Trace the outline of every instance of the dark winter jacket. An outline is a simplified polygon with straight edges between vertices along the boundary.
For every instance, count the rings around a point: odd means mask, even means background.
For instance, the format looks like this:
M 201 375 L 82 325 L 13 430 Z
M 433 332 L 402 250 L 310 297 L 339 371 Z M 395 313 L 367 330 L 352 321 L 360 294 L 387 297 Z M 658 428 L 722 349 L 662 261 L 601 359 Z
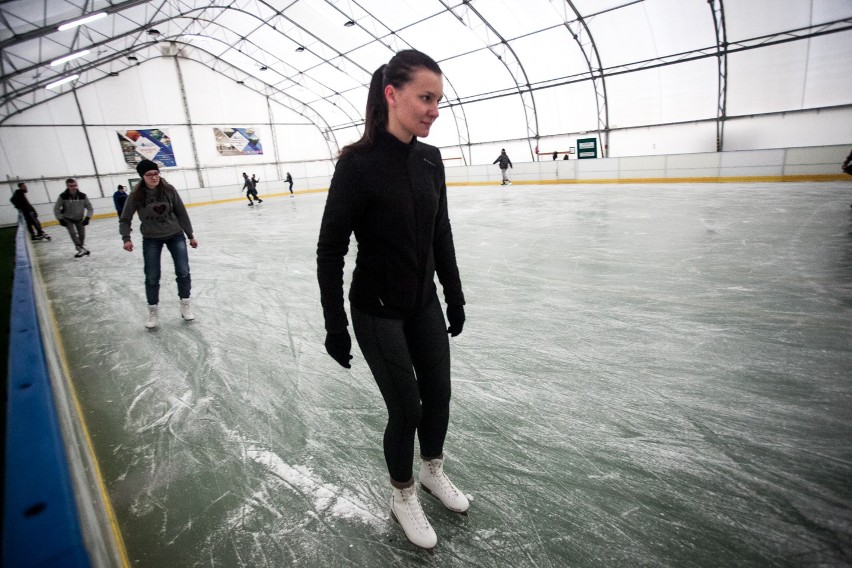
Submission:
M 116 191 L 113 195 L 114 205 L 119 215 L 122 213 L 124 205 L 128 197 L 127 193 L 123 191 Z
M 351 236 L 354 231 L 358 249 L 349 296 L 350 303 L 361 310 L 377 317 L 405 318 L 427 305 L 436 292 L 434 277 L 436 272 L 443 288 L 447 305 L 465 305 L 448 214 L 444 168 L 439 149 L 415 140 L 407 145 L 384 131 L 378 139 L 370 148 L 354 150 L 340 158 L 332 178 L 321 226 L 317 251 L 318 277 L 326 330 L 330 332 L 343 332 L 348 324 L 343 302 L 343 267 Z
M 87 217 L 90 218 L 93 214 L 93 207 L 85 193 L 78 190 L 73 194 L 67 189 L 60 194 L 54 206 L 54 214 L 57 220 L 61 220 L 80 221 Z
M 15 207 L 17 209 L 23 213 L 31 212 L 35 212 L 34 208 L 29 202 L 25 191 L 21 189 L 18 189 L 14 191 L 13 195 L 10 199 L 11 202 Z
M 503 151 L 493 163 L 494 164 L 499 164 L 500 169 L 504 170 L 512 167 L 512 163 L 507 154 Z

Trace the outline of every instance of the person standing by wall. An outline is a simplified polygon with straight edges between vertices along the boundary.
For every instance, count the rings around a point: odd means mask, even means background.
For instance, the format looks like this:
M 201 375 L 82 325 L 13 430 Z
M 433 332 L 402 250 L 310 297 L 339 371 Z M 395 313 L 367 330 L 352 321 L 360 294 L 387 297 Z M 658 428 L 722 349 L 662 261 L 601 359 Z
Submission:
M 252 197 L 259 203 L 261 203 L 264 201 L 258 197 L 257 191 L 255 185 L 255 181 L 249 178 L 247 174 L 244 171 L 242 174 L 244 178 L 244 184 L 241 190 L 245 190 L 248 201 L 249 201 L 248 205 L 253 207 Z
M 113 195 L 113 199 L 115 207 L 119 217 L 120 217 L 125 203 L 128 197 L 125 186 L 119 184 L 116 191 Z
M 507 169 L 512 167 L 512 163 L 507 154 L 506 153 L 505 149 L 502 149 L 500 154 L 493 164 L 498 164 L 501 170 L 502 176 L 502 181 L 501 185 L 511 185 L 511 181 L 508 179 L 507 173 Z
M 143 159 L 136 168 L 142 180 L 135 186 L 124 207 L 119 222 L 119 229 L 125 251 L 131 252 L 135 249 L 131 239 L 131 223 L 134 214 L 138 213 L 142 238 L 142 246 L 148 316 L 144 326 L 149 329 L 158 326 L 158 310 L 161 270 L 161 255 L 163 246 L 167 247 L 173 260 L 180 303 L 180 315 L 186 321 L 194 320 L 190 305 L 191 279 L 186 239 L 192 248 L 197 248 L 198 243 L 194 236 L 192 225 L 186 209 L 176 189 L 160 177 L 159 168 L 155 162 Z
M 20 212 L 24 219 L 32 240 L 35 241 L 45 239 L 50 240 L 50 236 L 44 233 L 35 208 L 30 204 L 26 195 L 28 189 L 25 182 L 19 182 L 17 191 L 15 190 L 10 200 L 17 210 Z
M 66 190 L 59 195 L 54 206 L 54 214 L 59 223 L 67 229 L 70 237 L 76 248 L 75 258 L 89 255 L 90 251 L 85 248 L 85 228 L 88 224 L 93 214 L 93 207 L 85 193 L 79 191 L 78 184 L 75 179 L 69 178 L 65 180 Z
M 463 295 L 448 212 L 445 176 L 440 150 L 417 140 L 428 135 L 443 94 L 443 77 L 437 62 L 416 50 L 401 51 L 373 74 L 367 100 L 365 132 L 361 139 L 343 149 L 333 175 L 322 220 L 317 249 L 318 279 L 326 331 L 325 350 L 342 366 L 350 369 L 351 343 L 343 296 L 343 266 L 353 231 L 359 246 L 349 296 L 353 329 L 358 342 L 386 404 L 389 416 L 384 435 L 384 453 L 392 488 L 390 503 L 391 515 L 414 545 L 431 550 L 438 538 L 422 509 L 412 471 L 415 434 L 420 442 L 420 487 L 437 497 L 448 510 L 465 514 L 470 502 L 444 473 L 444 443 L 449 421 L 451 396 L 449 333 L 454 337 L 461 334 L 465 320 Z M 444 320 L 434 278 L 436 272 L 444 290 L 449 330 Z
M 293 194 L 293 179 L 289 171 L 288 173 L 287 171 L 285 180 L 289 185 L 289 190 L 292 197 Z

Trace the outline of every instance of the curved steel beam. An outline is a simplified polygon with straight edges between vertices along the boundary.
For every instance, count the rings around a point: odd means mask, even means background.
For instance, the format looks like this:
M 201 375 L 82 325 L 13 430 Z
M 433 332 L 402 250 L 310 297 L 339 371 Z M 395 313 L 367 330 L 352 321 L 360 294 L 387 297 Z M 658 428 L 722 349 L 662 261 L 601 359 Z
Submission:
M 459 143 L 458 147 L 465 165 L 471 163 L 470 148 L 470 134 L 466 116 L 463 105 L 443 104 L 442 108 L 449 108 L 452 113 Z M 400 38 L 395 31 L 391 29 L 383 22 L 374 17 L 369 11 L 360 6 L 356 0 L 355 5 L 371 17 L 375 23 L 384 28 L 388 33 L 387 37 L 391 37 L 396 43 L 412 49 L 412 45 Z M 386 46 L 393 53 L 400 51 L 397 47 L 386 42 L 355 20 L 355 24 L 359 27 L 376 42 Z M 342 15 L 348 18 L 352 16 L 339 8 L 336 4 L 336 0 L 325 0 L 329 5 Z M 460 99 L 450 79 L 444 75 L 444 79 L 455 99 Z M 356 127 L 364 124 L 362 120 Z M 444 99 L 450 99 L 446 95 Z
M 564 24 L 577 44 L 586 62 L 596 99 L 596 106 L 599 136 L 603 137 L 599 144 L 602 157 L 607 157 L 609 146 L 609 133 L 608 100 L 606 88 L 606 77 L 601 59 L 592 34 L 584 17 L 580 13 L 571 0 L 565 0 L 567 5 L 573 12 L 576 18 L 572 21 L 565 20 Z M 594 17 L 595 13 L 588 18 Z M 589 39 L 584 40 L 583 36 Z
M 332 130 L 321 114 L 315 111 L 310 105 L 277 88 L 269 87 L 274 89 L 274 93 L 267 96 L 283 106 L 302 116 L 321 132 L 329 145 L 329 152 L 332 156 L 337 154 L 337 143 L 336 139 L 330 141 L 325 133 Z M 0 126 L 12 117 L 28 109 L 68 94 L 68 92 L 63 92 L 33 103 L 22 109 L 18 109 L 4 117 L 0 118 Z M 245 74 L 241 69 L 226 61 L 218 58 L 214 55 L 193 45 L 175 41 L 170 42 L 185 47 L 191 47 L 210 56 L 214 61 L 222 63 L 229 67 L 233 72 Z M 125 57 L 126 53 L 121 53 L 106 59 L 80 67 L 78 71 L 83 72 L 97 70 L 100 65 Z M 199 59 L 193 59 L 180 55 L 176 55 L 198 63 L 221 75 L 233 80 L 237 80 L 227 75 L 221 70 Z M 43 85 L 34 85 L 18 96 L 22 96 L 43 89 Z M 135 52 L 161 42 L 145 43 L 129 53 Z M 110 77 L 107 72 L 101 77 L 94 80 L 87 81 L 87 85 L 92 84 Z M 248 74 L 246 75 L 264 85 L 270 86 Z M 168 55 L 161 55 L 145 60 L 150 61 Z M 283 96 L 289 103 L 278 99 Z
M 179 20 L 183 18 L 188 18 L 195 22 L 205 22 L 223 29 L 229 29 L 212 20 L 191 17 L 192 12 L 203 12 L 208 8 L 196 8 L 175 16 L 147 24 L 139 24 L 143 27 L 149 27 L 164 24 L 169 21 Z M 314 92 L 319 99 L 328 101 L 338 106 L 345 115 L 351 120 L 353 114 L 362 118 L 362 110 L 355 108 L 348 99 L 342 98 L 347 108 L 342 108 L 335 102 L 330 100 L 333 95 L 339 98 L 339 93 L 321 83 L 315 82 L 325 88 L 333 94 L 331 95 L 324 95 L 318 92 Z M 308 75 L 291 66 L 276 56 L 258 46 L 246 38 L 241 38 L 240 41 L 247 42 L 259 51 L 268 54 L 278 62 L 286 67 L 295 75 L 311 78 Z M 108 45 L 117 40 L 140 33 L 141 29 L 137 28 L 100 42 L 96 42 L 86 46 L 78 46 L 92 49 Z M 261 18 L 257 14 L 233 7 L 224 7 L 216 6 L 224 11 L 229 10 L 237 11 L 260 21 L 262 26 L 267 25 L 284 37 L 287 37 Z M 37 69 L 47 64 L 42 62 L 5 75 L 3 76 L 4 84 L 8 86 L 6 80 Z M 2 99 L 0 99 L 0 105 L 6 103 L 5 99 L 18 97 L 15 89 L 6 89 Z M 229 48 L 214 57 L 219 57 L 234 47 L 232 45 L 212 36 L 206 36 L 211 39 L 223 44 Z M 276 72 L 284 78 L 282 80 L 301 85 L 296 81 L 280 73 Z M 147 42 L 142 45 L 149 45 L 163 41 L 169 41 L 168 37 L 154 42 Z M 95 64 L 99 65 L 103 60 L 111 60 L 115 58 L 105 58 L 100 60 L 95 60 Z M 140 49 L 122 51 L 123 54 L 130 54 Z M 252 56 L 251 58 L 260 65 L 265 65 L 269 62 L 260 62 Z M 271 84 L 260 81 L 263 83 L 268 84 L 270 88 L 277 89 L 276 84 Z M 303 86 L 313 93 L 314 89 Z M 250 56 L 244 53 L 248 58 Z
M 483 38 L 487 49 L 493 53 L 504 66 L 516 84 L 514 89 L 520 97 L 522 103 L 527 130 L 527 140 L 532 160 L 535 160 L 534 139 L 536 148 L 539 137 L 537 111 L 534 97 L 526 71 L 521 61 L 508 42 L 473 6 L 470 2 L 466 1 L 459 6 L 475 15 L 490 33 L 500 41 L 496 44 L 489 41 L 487 37 Z M 439 0 L 446 10 L 453 15 L 464 25 L 475 33 L 475 29 L 464 20 L 463 14 L 457 14 L 455 8 L 450 6 L 446 0 Z M 518 80 L 518 71 L 522 76 L 522 81 Z M 513 69 L 511 65 L 517 66 L 517 71 Z M 498 52 L 498 46 L 502 49 L 502 53 Z

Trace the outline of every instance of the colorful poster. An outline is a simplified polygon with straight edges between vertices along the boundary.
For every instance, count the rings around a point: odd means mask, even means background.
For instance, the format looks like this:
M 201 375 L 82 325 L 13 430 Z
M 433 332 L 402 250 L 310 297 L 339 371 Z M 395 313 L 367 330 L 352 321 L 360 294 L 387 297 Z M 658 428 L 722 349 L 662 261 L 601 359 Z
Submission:
M 244 155 L 258 155 L 263 154 L 262 146 L 258 136 L 253 128 L 214 128 L 214 134 L 216 142 L 217 151 L 223 156 Z
M 123 132 L 119 131 L 118 135 L 125 161 L 130 168 L 134 168 L 143 159 L 152 160 L 162 167 L 175 167 L 176 163 L 170 137 L 163 129 L 137 129 Z

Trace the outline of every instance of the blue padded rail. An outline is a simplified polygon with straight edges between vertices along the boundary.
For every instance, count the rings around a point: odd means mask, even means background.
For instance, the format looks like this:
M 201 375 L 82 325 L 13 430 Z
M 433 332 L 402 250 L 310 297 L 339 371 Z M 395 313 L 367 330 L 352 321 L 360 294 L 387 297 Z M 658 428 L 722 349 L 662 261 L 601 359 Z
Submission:
M 27 247 L 27 231 L 19 226 L 16 243 L 16 259 L 11 310 L 8 367 L 8 392 L 4 520 L 2 565 L 8 567 L 46 567 L 79 568 L 91 566 L 83 541 L 68 465 L 44 353 L 33 288 L 32 266 Z

